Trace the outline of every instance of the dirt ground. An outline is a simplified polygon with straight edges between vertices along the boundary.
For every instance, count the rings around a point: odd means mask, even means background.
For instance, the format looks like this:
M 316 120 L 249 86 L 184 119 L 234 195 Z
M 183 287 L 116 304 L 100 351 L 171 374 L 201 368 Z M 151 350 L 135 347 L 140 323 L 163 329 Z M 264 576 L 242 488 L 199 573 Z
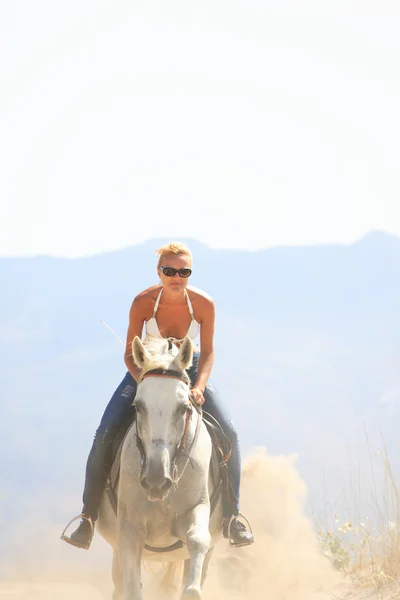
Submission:
M 352 587 L 351 581 L 333 569 L 319 549 L 317 537 L 312 525 L 303 510 L 307 492 L 306 487 L 296 468 L 296 457 L 271 457 L 261 448 L 245 461 L 242 482 L 242 510 L 250 520 L 255 534 L 256 543 L 247 548 L 231 549 L 224 540 L 216 547 L 204 591 L 203 600 L 231 600 L 236 597 L 245 600 L 318 600 L 329 598 L 367 600 L 378 595 L 374 590 L 358 590 Z M 103 541 L 96 537 L 89 552 L 77 550 L 59 540 L 60 528 L 51 528 L 51 536 L 44 541 L 45 546 L 36 552 L 46 563 L 46 568 L 31 563 L 29 577 L 24 577 L 22 572 L 6 581 L 0 582 L 0 599 L 71 600 L 111 600 L 112 586 L 108 562 L 111 556 Z M 145 569 L 142 576 L 145 600 L 159 600 L 161 596 L 157 588 L 157 576 Z M 106 567 L 95 570 L 91 561 L 98 551 L 106 552 Z M 380 600 L 388 600 L 399 597 L 398 588 L 388 588 L 379 595 Z

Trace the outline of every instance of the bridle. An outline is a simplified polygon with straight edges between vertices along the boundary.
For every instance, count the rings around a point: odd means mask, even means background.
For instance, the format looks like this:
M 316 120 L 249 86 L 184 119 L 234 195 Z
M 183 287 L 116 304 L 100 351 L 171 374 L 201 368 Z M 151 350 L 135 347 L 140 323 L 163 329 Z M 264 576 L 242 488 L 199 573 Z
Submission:
M 185 471 L 187 466 L 191 460 L 191 454 L 198 440 L 202 418 L 202 408 L 191 401 L 186 410 L 185 425 L 183 435 L 179 444 L 172 463 L 172 480 L 176 488 Z M 164 377 L 173 378 L 182 381 L 188 385 L 189 379 L 187 375 L 178 371 L 170 369 L 157 368 L 148 371 L 141 377 L 141 381 L 146 378 L 151 377 Z M 136 418 L 136 441 L 141 457 L 141 464 L 139 480 L 142 478 L 146 462 L 146 455 L 143 443 L 139 435 L 137 425 L 137 416 Z M 193 414 L 195 408 L 198 414 L 195 433 L 191 444 L 187 452 L 187 446 L 190 424 Z M 178 462 L 183 457 L 187 458 L 178 477 Z

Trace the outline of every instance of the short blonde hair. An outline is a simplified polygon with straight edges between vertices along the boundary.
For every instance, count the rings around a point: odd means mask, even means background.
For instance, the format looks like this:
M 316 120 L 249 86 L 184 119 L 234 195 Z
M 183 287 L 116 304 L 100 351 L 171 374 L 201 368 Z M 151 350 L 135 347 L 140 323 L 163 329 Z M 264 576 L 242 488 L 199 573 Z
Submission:
M 190 264 L 192 264 L 192 254 L 189 248 L 184 244 L 180 242 L 171 242 L 171 243 L 163 246 L 157 249 L 155 253 L 159 255 L 158 266 L 159 266 L 162 258 L 167 255 L 183 255 L 188 256 L 190 260 Z

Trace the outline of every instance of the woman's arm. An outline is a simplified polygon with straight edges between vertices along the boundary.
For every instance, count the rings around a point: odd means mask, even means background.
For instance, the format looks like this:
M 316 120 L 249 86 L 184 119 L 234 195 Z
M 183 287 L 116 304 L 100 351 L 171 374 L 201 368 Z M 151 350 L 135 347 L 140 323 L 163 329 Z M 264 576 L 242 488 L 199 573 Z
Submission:
M 215 306 L 212 298 L 203 298 L 204 306 L 202 313 L 200 335 L 200 353 L 197 378 L 192 392 L 192 396 L 195 401 L 199 403 L 204 402 L 203 393 L 213 367 L 214 359 L 214 338 L 215 316 Z
M 143 326 L 145 318 L 147 303 L 147 297 L 142 294 L 138 294 L 132 303 L 129 315 L 129 324 L 126 341 L 126 345 L 124 359 L 126 365 L 133 378 L 136 381 L 141 369 L 134 363 L 132 355 L 132 342 L 135 336 L 142 337 Z

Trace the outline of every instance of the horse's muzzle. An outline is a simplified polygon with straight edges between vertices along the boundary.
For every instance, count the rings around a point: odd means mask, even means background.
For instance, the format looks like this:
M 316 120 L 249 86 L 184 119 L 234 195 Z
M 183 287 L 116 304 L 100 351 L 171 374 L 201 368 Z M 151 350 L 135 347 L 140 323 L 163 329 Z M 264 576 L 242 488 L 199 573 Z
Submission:
M 166 497 L 172 486 L 172 479 L 169 477 L 163 477 L 162 480 L 156 482 L 154 481 L 149 481 L 145 475 L 140 481 L 141 485 L 147 496 L 150 501 L 154 502 L 163 500 Z

